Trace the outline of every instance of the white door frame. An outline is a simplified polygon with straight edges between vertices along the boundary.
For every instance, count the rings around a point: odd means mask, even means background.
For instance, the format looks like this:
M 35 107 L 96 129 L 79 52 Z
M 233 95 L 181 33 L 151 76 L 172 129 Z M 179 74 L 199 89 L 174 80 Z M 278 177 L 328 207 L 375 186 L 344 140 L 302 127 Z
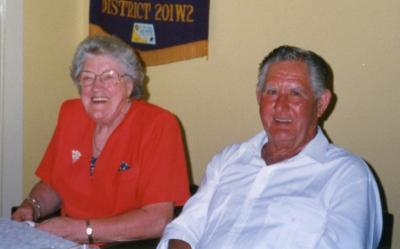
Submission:
M 0 215 L 3 217 L 9 217 L 12 206 L 19 205 L 22 197 L 23 161 L 23 34 L 23 0 L 0 0 Z

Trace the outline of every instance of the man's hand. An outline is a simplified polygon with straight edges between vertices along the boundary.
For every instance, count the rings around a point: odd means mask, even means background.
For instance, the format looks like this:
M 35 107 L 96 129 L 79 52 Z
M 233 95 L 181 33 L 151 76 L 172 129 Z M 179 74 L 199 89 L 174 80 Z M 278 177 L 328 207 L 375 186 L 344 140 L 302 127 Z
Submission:
M 180 240 L 175 239 L 171 239 L 170 241 L 169 239 L 168 249 L 191 249 L 191 247 L 187 242 Z

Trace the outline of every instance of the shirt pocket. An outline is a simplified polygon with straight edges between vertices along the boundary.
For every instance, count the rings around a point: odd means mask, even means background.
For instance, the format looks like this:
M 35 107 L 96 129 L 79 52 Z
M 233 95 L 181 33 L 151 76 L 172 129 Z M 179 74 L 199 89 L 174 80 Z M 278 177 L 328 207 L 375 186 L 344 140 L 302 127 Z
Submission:
M 139 177 L 138 168 L 131 164 L 127 165 L 129 166 L 120 165 L 115 174 L 114 183 L 115 193 L 114 191 L 116 197 L 115 200 L 116 207 L 120 212 L 128 210 L 128 209 L 137 207 L 137 193 L 136 195 L 137 190 L 138 178 Z
M 269 219 L 265 219 L 267 223 L 275 223 L 275 227 L 281 231 L 277 231 L 278 237 L 282 239 L 282 245 L 286 245 L 282 248 L 294 249 L 292 248 L 314 248 L 320 239 L 325 229 L 327 221 L 327 213 L 325 208 L 315 199 L 308 197 L 286 197 L 275 198 L 268 209 Z

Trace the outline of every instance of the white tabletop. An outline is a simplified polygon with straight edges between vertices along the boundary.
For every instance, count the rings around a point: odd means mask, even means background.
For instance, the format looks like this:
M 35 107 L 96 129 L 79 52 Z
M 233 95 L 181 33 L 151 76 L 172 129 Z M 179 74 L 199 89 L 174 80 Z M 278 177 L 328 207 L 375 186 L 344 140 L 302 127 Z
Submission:
M 66 240 L 62 238 L 45 232 L 29 226 L 29 225 L 23 222 L 16 222 L 9 219 L 4 218 L 0 217 L 0 249 L 11 249 L 9 248 L 18 249 L 67 249 L 71 247 L 78 245 L 71 241 Z

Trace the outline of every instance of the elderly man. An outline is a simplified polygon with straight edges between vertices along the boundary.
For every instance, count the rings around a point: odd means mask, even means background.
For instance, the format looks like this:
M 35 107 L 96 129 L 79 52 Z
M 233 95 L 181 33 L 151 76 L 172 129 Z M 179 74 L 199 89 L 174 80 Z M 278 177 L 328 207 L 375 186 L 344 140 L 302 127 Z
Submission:
M 347 151 L 330 143 L 318 125 L 318 121 L 326 110 L 330 102 L 332 94 L 328 87 L 332 78 L 329 65 L 318 55 L 313 52 L 290 46 L 281 46 L 270 53 L 260 65 L 257 92 L 259 111 L 264 130 L 248 141 L 230 146 L 214 157 L 207 167 L 206 173 L 198 192 L 187 202 L 181 215 L 167 226 L 158 248 L 183 249 L 187 248 L 198 249 L 228 248 L 249 249 L 255 248 L 282 249 L 313 248 L 368 249 L 377 247 L 381 235 L 382 223 L 380 198 L 377 185 L 371 172 L 363 160 Z

